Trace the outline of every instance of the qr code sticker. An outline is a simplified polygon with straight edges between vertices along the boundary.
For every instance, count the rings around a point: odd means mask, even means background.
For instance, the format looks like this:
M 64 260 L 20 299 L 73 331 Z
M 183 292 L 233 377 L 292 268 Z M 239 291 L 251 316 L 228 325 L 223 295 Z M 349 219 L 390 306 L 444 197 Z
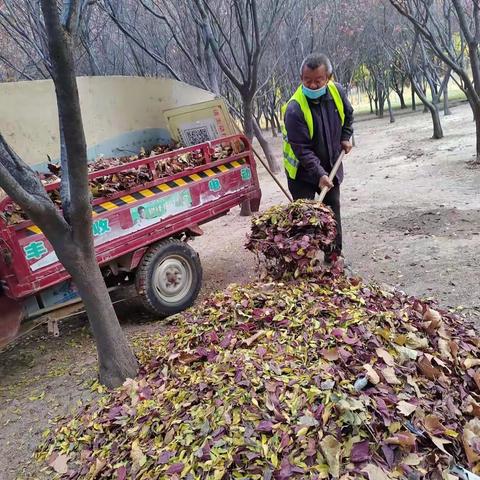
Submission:
M 182 132 L 183 140 L 185 145 L 190 146 L 206 142 L 212 139 L 209 133 L 208 127 L 198 127 L 196 128 L 187 129 Z

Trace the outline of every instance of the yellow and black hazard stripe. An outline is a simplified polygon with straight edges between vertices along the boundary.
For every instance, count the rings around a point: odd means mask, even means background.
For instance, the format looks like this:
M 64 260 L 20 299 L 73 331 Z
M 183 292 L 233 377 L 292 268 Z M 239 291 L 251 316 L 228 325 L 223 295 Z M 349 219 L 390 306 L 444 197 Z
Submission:
M 245 158 L 238 160 L 204 170 L 200 172 L 193 174 L 146 189 L 136 192 L 96 205 L 92 207 L 94 217 L 98 215 L 147 198 L 156 195 L 160 193 L 169 191 L 175 188 L 184 186 L 192 183 L 201 181 L 206 178 L 243 166 L 246 162 Z M 26 228 L 29 235 L 34 235 L 42 233 L 38 226 L 33 225 Z

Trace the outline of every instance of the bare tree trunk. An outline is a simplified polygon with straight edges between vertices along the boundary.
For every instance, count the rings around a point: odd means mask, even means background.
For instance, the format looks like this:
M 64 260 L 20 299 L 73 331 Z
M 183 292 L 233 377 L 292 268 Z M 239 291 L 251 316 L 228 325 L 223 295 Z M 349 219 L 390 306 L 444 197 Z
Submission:
M 131 351 L 120 325 L 93 250 L 82 252 L 80 256 L 76 257 L 76 261 L 72 262 L 71 257 L 75 254 L 69 252 L 68 257 L 62 260 L 71 275 L 81 297 L 90 322 L 91 329 L 96 342 L 99 367 L 99 378 L 101 383 L 110 387 L 120 386 L 126 379 L 136 377 L 137 363 Z M 74 246 L 76 250 L 80 250 L 80 246 Z M 63 251 L 69 251 L 64 246 Z
M 435 139 L 439 139 L 443 138 L 443 131 L 440 119 L 440 116 L 439 111 L 436 105 L 432 103 L 430 107 L 429 108 L 432 118 L 433 126 L 434 130 L 433 137 Z
M 443 101 L 444 107 L 444 116 L 447 116 L 451 115 L 451 111 L 449 106 L 449 102 L 448 83 L 444 91 Z
M 437 105 L 432 102 L 429 102 L 427 96 L 423 92 L 419 86 L 412 79 L 412 87 L 415 91 L 418 96 L 421 100 L 427 110 L 430 111 L 432 117 L 433 131 L 433 139 L 439 139 L 443 138 L 443 131 L 441 123 L 439 111 Z
M 243 116 L 244 132 L 247 137 L 251 140 L 253 140 L 254 133 L 253 126 L 253 104 L 252 106 L 253 98 L 242 98 L 243 108 Z
M 416 111 L 416 102 L 415 91 L 412 85 L 411 87 L 411 91 L 412 107 L 412 111 Z
M 279 165 L 270 147 L 270 145 L 263 135 L 259 125 L 255 121 L 253 124 L 255 135 L 261 146 L 267 160 L 269 167 L 273 173 L 279 173 L 280 169 Z
M 275 120 L 273 114 L 272 114 L 270 118 L 270 120 L 272 135 L 273 137 L 277 137 L 278 135 L 277 130 L 275 124 Z
M 49 50 L 52 61 L 57 102 L 68 164 L 69 192 L 71 197 L 68 203 L 69 210 L 66 217 L 70 224 L 68 235 L 51 231 L 51 241 L 59 258 L 69 272 L 78 289 L 84 303 L 97 346 L 101 382 L 110 387 L 118 386 L 128 377 L 137 376 L 137 362 L 121 329 L 96 259 L 92 231 L 92 212 L 90 202 L 86 146 L 82 118 L 71 49 L 71 36 L 60 23 L 56 0 L 41 0 L 42 7 L 48 39 Z
M 395 123 L 395 119 L 391 103 L 389 91 L 387 94 L 387 101 L 389 113 L 390 121 L 390 123 Z
M 398 92 L 397 93 L 397 94 L 400 100 L 400 108 L 402 109 L 406 109 L 407 107 L 404 96 L 404 94 L 403 90 Z
M 383 89 L 381 86 L 379 89 L 379 112 L 378 114 L 379 118 L 383 118 L 384 116 L 384 112 L 385 98 L 384 94 Z
M 281 132 L 281 126 L 279 118 L 276 112 L 274 112 L 274 117 L 278 133 L 279 132 Z
M 253 99 L 243 97 L 243 116 L 244 132 L 247 137 L 252 143 L 254 134 L 253 126 L 254 122 L 253 113 Z M 247 200 L 242 203 L 241 207 L 240 216 L 251 216 L 252 214 L 249 200 Z
M 480 164 L 480 107 L 476 107 L 474 114 L 475 115 L 476 131 L 476 159 L 475 163 Z

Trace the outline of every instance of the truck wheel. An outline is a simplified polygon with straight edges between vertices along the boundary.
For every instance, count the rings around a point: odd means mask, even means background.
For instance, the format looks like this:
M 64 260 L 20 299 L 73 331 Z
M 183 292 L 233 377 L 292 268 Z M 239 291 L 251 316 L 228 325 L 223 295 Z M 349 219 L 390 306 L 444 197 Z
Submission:
M 154 313 L 164 317 L 183 311 L 194 303 L 201 287 L 202 277 L 202 269 L 199 257 L 196 251 L 182 241 L 171 239 L 153 245 L 144 255 L 137 270 L 135 282 L 137 291 L 147 309 Z

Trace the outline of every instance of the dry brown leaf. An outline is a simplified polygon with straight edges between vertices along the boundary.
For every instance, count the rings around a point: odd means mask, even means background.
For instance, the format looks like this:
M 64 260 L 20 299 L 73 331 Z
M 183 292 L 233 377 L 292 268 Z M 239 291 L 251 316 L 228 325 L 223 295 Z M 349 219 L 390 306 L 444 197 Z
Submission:
M 423 317 L 423 318 L 426 323 L 426 331 L 428 335 L 434 335 L 440 328 L 444 327 L 442 322 L 442 318 L 440 314 L 435 309 L 428 308 Z
M 397 406 L 396 407 L 399 412 L 404 415 L 408 417 L 409 416 L 417 409 L 417 405 L 408 402 L 401 400 L 403 401 L 398 402 Z
M 251 346 L 254 342 L 260 338 L 265 335 L 265 331 L 261 330 L 255 334 L 243 341 L 247 346 Z
M 444 453 L 448 455 L 451 455 L 445 450 L 444 446 L 450 444 L 451 444 L 451 442 L 442 438 L 431 435 L 430 434 L 430 438 L 436 447 L 439 449 Z
M 340 357 L 339 353 L 337 348 L 333 348 L 331 349 L 327 349 L 322 351 L 322 357 L 327 360 L 331 361 L 335 361 L 339 359 Z
M 447 360 L 448 360 L 452 361 L 453 359 L 449 342 L 443 338 L 439 338 L 438 341 L 438 347 L 441 357 Z
M 377 356 L 383 360 L 386 364 L 388 366 L 393 367 L 395 364 L 395 360 L 387 350 L 381 348 L 377 348 L 376 350 Z
M 423 338 L 416 334 L 412 332 L 411 332 L 407 334 L 406 344 L 407 346 L 413 349 L 418 350 L 428 349 L 429 347 L 429 342 L 427 338 Z
M 387 367 L 380 370 L 386 382 L 392 385 L 396 385 L 401 384 L 401 382 L 396 376 L 394 369 L 391 367 Z
M 421 371 L 428 379 L 433 380 L 438 379 L 441 375 L 442 372 L 438 369 L 434 367 L 430 361 L 426 356 L 422 356 L 417 363 L 419 368 Z
M 427 309 L 423 316 L 424 321 L 429 322 L 435 322 L 439 325 L 442 319 L 442 318 L 439 312 L 431 308 L 427 308 Z
M 433 415 L 427 415 L 424 420 L 423 423 L 424 427 L 426 431 L 433 435 L 440 435 L 444 433 L 445 429 L 445 428 L 442 424 L 437 416 L 432 414 Z
M 421 393 L 421 392 L 419 387 L 415 380 L 414 380 L 412 376 L 408 375 L 407 378 L 407 383 L 413 387 L 418 398 L 421 398 L 425 396 Z
M 473 376 L 473 378 L 476 384 L 479 391 L 480 393 L 480 371 L 476 371 Z
M 69 457 L 65 455 L 61 454 L 57 456 L 49 462 L 49 466 L 53 468 L 57 473 L 62 474 L 66 474 L 68 471 L 68 463 Z
M 371 364 L 366 364 L 362 367 L 366 370 L 367 377 L 370 383 L 374 385 L 376 385 L 380 382 L 380 378 L 376 371 L 374 369 Z
M 468 396 L 467 398 L 466 405 L 464 412 L 469 414 L 475 417 L 480 417 L 480 404 L 475 401 L 472 396 Z
M 370 480 L 390 480 L 394 477 L 390 477 L 384 470 L 377 466 L 373 464 L 369 464 L 362 469 L 362 472 L 366 473 L 368 475 L 369 479 Z
M 464 448 L 470 467 L 473 468 L 477 467 L 480 463 L 480 455 L 474 450 L 473 446 L 473 442 L 480 438 L 480 419 L 476 418 L 471 420 L 465 425 L 462 438 Z
M 449 345 L 451 353 L 454 359 L 456 359 L 458 355 L 459 347 L 457 343 L 455 341 L 451 340 L 450 342 L 449 340 Z
M 329 467 L 330 474 L 335 478 L 338 478 L 340 474 L 340 457 L 341 445 L 336 438 L 331 435 L 327 435 L 320 443 L 320 446 L 323 454 Z
M 398 359 L 398 363 L 403 364 L 411 360 L 416 360 L 418 356 L 418 352 L 417 351 L 407 347 L 404 347 L 395 345 L 394 347 L 398 353 L 399 354 Z
M 411 432 L 407 431 L 402 431 L 404 432 L 399 432 L 395 434 L 395 435 L 391 437 L 386 439 L 386 444 L 397 445 L 403 448 L 410 450 L 416 445 L 416 438 Z

